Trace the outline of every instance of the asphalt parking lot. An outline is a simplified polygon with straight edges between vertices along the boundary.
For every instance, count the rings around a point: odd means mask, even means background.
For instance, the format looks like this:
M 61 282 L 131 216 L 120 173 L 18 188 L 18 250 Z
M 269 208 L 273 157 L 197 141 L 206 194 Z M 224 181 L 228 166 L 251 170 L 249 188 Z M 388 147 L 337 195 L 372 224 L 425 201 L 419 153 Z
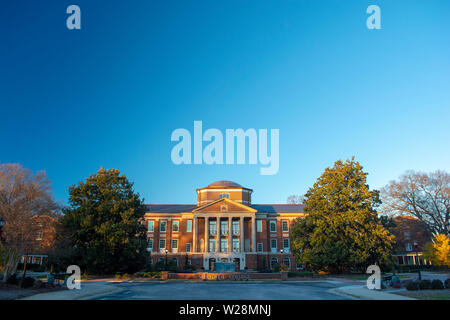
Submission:
M 221 282 L 158 282 L 125 283 L 110 284 L 120 288 L 121 291 L 94 298 L 97 300 L 347 300 L 351 298 L 329 291 L 343 284 L 324 281 L 322 282 L 314 281 L 312 282 L 279 282 L 275 283 L 261 282 L 252 283 L 248 282 L 231 282 L 227 283 Z

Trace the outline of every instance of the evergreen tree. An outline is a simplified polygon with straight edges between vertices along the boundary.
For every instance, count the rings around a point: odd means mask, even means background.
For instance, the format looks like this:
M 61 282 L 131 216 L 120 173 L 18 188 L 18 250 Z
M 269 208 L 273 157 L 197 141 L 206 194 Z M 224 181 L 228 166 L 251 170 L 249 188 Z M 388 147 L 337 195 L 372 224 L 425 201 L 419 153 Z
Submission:
M 352 158 L 345 162 L 337 161 L 332 168 L 327 168 L 305 195 L 305 218 L 296 220 L 291 235 L 292 246 L 297 262 L 315 270 L 321 270 L 334 273 L 338 273 L 355 269 L 365 272 L 367 266 L 373 264 L 384 265 L 392 263 L 392 250 L 394 237 L 383 225 L 376 212 L 376 208 L 380 203 L 378 190 L 369 190 L 366 179 L 367 173 L 363 172 L 362 166 Z
M 98 172 L 77 185 L 69 187 L 69 206 L 63 210 L 64 216 L 61 221 L 60 231 L 58 235 L 59 251 L 65 254 L 62 260 L 65 265 L 74 264 L 79 265 L 83 273 L 98 274 L 112 274 L 118 272 L 134 272 L 144 267 L 146 262 L 146 237 L 145 228 L 142 223 L 145 211 L 144 205 L 138 194 L 133 192 L 133 184 L 116 169 L 106 170 L 102 168 Z

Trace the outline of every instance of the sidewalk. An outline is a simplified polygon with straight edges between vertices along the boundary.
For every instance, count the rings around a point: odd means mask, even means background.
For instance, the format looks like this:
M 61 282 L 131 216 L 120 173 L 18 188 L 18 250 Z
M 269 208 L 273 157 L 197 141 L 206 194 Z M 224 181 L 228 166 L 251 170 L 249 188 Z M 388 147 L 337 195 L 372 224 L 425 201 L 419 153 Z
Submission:
M 365 300 L 417 300 L 412 298 L 399 295 L 379 290 L 370 290 L 365 286 L 346 286 L 337 288 L 331 290 L 337 293 L 346 295 L 360 299 Z
M 97 296 L 118 292 L 123 290 L 110 283 L 103 281 L 91 281 L 93 282 L 81 281 L 81 289 L 64 290 L 53 292 L 38 294 L 21 299 L 22 300 L 82 300 L 95 298 Z

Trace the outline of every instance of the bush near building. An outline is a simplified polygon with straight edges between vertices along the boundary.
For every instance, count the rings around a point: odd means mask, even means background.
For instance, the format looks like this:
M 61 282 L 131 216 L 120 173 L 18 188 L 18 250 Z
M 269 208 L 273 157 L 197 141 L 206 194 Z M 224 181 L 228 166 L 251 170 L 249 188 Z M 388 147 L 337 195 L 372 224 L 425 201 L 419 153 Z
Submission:
M 430 280 L 412 281 L 407 284 L 406 289 L 410 291 L 423 290 L 431 290 L 429 289 L 436 290 L 441 290 L 445 288 L 449 289 L 448 285 L 450 284 L 450 279 L 447 279 L 444 284 L 441 280 L 437 279 L 435 279 L 431 281 Z

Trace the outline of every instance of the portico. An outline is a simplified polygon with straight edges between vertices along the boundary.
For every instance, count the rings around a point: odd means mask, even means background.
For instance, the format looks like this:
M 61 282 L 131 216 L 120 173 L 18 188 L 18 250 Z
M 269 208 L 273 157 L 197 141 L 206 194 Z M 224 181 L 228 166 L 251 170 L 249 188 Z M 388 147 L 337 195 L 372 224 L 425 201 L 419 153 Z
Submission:
M 209 270 L 217 262 L 235 263 L 239 270 L 252 269 L 268 270 L 283 262 L 295 271 L 296 265 L 289 249 L 289 234 L 290 226 L 296 218 L 303 216 L 302 205 L 252 205 L 251 198 L 252 190 L 229 181 L 219 181 L 197 190 L 197 205 L 148 205 L 148 211 L 145 216 L 148 228 L 149 250 L 155 258 L 153 263 L 164 260 L 166 256 L 172 261 L 177 261 L 177 265 L 181 268 L 187 263 L 196 269 Z M 280 252 L 281 247 L 285 254 L 281 257 Z

